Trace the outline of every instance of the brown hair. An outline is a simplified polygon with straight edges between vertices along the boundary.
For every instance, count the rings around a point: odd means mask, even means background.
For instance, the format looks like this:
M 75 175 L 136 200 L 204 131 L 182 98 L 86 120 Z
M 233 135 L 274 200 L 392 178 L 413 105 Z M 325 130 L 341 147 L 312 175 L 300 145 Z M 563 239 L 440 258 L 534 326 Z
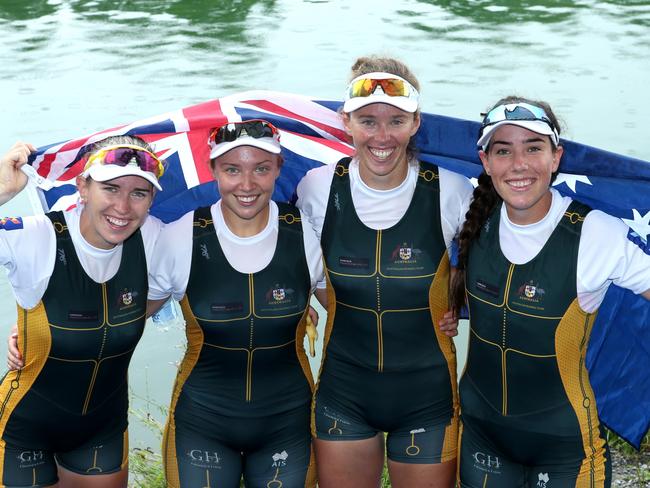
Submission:
M 484 170 L 478 178 L 478 185 L 474 190 L 471 204 L 465 216 L 465 221 L 460 231 L 458 239 L 459 245 L 457 271 L 450 285 L 450 307 L 457 315 L 465 302 L 465 275 L 469 252 L 472 242 L 479 238 L 481 229 L 495 208 L 502 200 L 494 188 L 491 177 Z M 560 127 L 557 118 L 547 102 L 532 100 L 518 96 L 508 96 L 495 103 L 487 112 L 500 105 L 516 103 L 526 103 L 543 108 L 560 134 Z M 490 148 L 488 144 L 485 151 L 488 152 Z M 553 145 L 553 152 L 557 149 Z

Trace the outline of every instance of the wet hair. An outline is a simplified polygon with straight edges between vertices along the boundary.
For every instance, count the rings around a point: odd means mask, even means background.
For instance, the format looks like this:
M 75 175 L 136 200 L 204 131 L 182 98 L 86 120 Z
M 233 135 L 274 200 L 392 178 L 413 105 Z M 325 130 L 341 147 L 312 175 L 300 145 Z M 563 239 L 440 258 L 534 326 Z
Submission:
M 396 75 L 406 80 L 420 92 L 420 84 L 416 77 L 406 64 L 395 58 L 372 55 L 358 58 L 353 64 L 351 68 L 350 81 L 359 76 L 370 73 L 377 72 L 383 72 Z M 416 158 L 418 151 L 415 142 L 416 137 L 415 135 L 410 138 L 409 144 L 406 149 L 407 158 L 409 161 Z M 419 107 L 413 115 L 416 117 L 420 116 Z
M 457 315 L 465 302 L 465 287 L 466 269 L 470 246 L 478 238 L 485 223 L 495 208 L 502 200 L 494 188 L 491 177 L 483 171 L 478 179 L 478 185 L 474 190 L 471 204 L 465 216 L 465 221 L 460 231 L 458 239 L 459 248 L 458 255 L 457 271 L 450 285 L 450 307 Z M 495 103 L 487 112 L 500 105 L 516 103 L 526 103 L 543 108 L 560 134 L 560 126 L 558 120 L 547 102 L 532 100 L 518 96 L 508 96 Z M 491 143 L 489 143 L 484 152 L 489 152 Z M 552 145 L 552 150 L 557 151 L 556 147 Z M 556 172 L 552 177 L 555 178 Z

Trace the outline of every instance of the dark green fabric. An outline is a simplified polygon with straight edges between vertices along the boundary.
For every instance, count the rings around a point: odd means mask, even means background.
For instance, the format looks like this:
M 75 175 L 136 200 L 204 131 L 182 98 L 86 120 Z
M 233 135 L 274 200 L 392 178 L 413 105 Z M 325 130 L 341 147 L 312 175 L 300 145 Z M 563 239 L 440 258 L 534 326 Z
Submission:
M 182 395 L 188 395 L 196 403 L 213 412 L 228 415 L 256 416 L 278 413 L 307 404 L 311 395 L 310 388 L 297 358 L 295 339 L 297 326 L 307 306 L 310 293 L 310 275 L 305 255 L 300 214 L 295 207 L 278 203 L 280 215 L 278 238 L 275 254 L 267 267 L 254 274 L 240 273 L 230 266 L 219 243 L 208 207 L 195 211 L 194 221 L 205 226 L 195 225 L 191 269 L 186 295 L 192 311 L 204 333 L 204 341 L 198 361 L 183 387 Z M 252 368 L 250 394 L 247 399 L 247 370 Z M 291 215 L 285 221 L 282 216 Z
M 446 362 L 439 351 L 429 310 L 429 290 L 439 264 L 446 250 L 441 228 L 438 168 L 421 162 L 420 173 L 427 172 L 430 182 L 420 176 L 410 205 L 402 219 L 392 227 L 381 231 L 370 229 L 361 222 L 354 208 L 347 171 L 350 159 L 343 159 L 338 165 L 331 187 L 321 239 L 325 262 L 338 304 L 332 333 L 327 348 L 327 360 L 340 360 L 378 371 L 403 371 L 446 366 Z M 377 313 L 382 315 L 381 336 L 378 336 Z M 375 267 L 379 250 L 379 270 Z M 340 303 L 351 305 L 358 308 L 343 307 Z M 378 239 L 382 241 L 377 251 Z
M 389 229 L 373 230 L 364 225 L 357 215 L 351 195 L 347 158 L 338 163 L 332 183 L 321 240 L 327 271 L 336 296 L 334 319 L 317 392 L 316 423 L 319 437 L 332 440 L 365 438 L 374 436 L 377 431 L 394 432 L 448 424 L 452 416 L 452 385 L 447 362 L 440 348 L 431 316 L 429 296 L 432 283 L 441 260 L 447 258 L 440 220 L 440 205 L 438 169 L 434 166 L 420 162 L 418 181 L 410 205 L 401 220 Z M 341 431 L 329 429 L 337 419 L 346 426 Z
M 461 381 L 461 399 L 463 411 L 473 415 L 490 417 L 493 411 L 514 417 L 545 411 L 546 422 L 536 424 L 535 430 L 552 433 L 559 429 L 564 433 L 579 432 L 578 424 L 561 381 L 557 364 L 555 341 L 556 330 L 561 318 L 576 297 L 576 272 L 579 241 L 582 222 L 571 224 L 565 215 L 537 256 L 524 265 L 511 265 L 501 251 L 499 240 L 500 207 L 497 207 L 483 228 L 479 238 L 471 247 L 467 269 L 467 286 L 471 326 L 470 343 L 466 370 Z M 476 395 L 469 393 L 470 386 L 479 393 L 477 398 L 488 403 L 491 408 L 486 410 L 482 405 L 476 406 L 468 400 Z M 579 212 L 583 217 L 589 209 L 574 201 L 566 212 Z M 505 392 L 502 377 L 503 361 L 505 361 Z M 530 354 L 550 357 L 531 357 Z M 506 351 L 502 357 L 501 347 Z
M 57 240 L 54 270 L 43 298 L 52 336 L 50 357 L 31 390 L 74 413 L 82 413 L 89 385 L 94 382 L 92 394 L 86 412 L 92 412 L 119 390 L 126 390 L 127 372 L 132 353 L 144 330 L 148 287 L 146 258 L 141 234 L 139 229 L 123 243 L 121 262 L 116 275 L 104 284 L 98 284 L 87 276 L 76 254 L 68 229 L 56 234 Z M 61 211 L 48 214 L 55 227 L 67 225 Z M 96 361 L 102 362 L 93 379 Z M 51 359 L 53 357 L 76 362 L 69 362 Z
M 52 454 L 66 452 L 65 465 L 79 473 L 89 469 L 95 474 L 120 471 L 124 446 L 123 435 L 127 428 L 128 398 L 127 370 L 132 353 L 144 329 L 148 286 L 146 259 L 142 238 L 139 230 L 123 243 L 121 262 L 116 275 L 106 283 L 98 284 L 87 276 L 78 258 L 61 211 L 48 214 L 56 230 L 56 258 L 53 272 L 42 300 L 49 321 L 52 343 L 50 353 L 41 372 L 13 412 L 1 412 L 9 417 L 3 436 L 8 448 L 4 463 L 4 484 L 17 485 L 34 476 L 50 485 L 56 470 Z M 25 334 L 30 334 L 29 312 L 23 312 Z M 32 456 L 32 462 L 10 454 L 17 450 Z M 3 393 L 8 385 L 2 384 Z M 20 374 L 17 381 L 20 390 Z

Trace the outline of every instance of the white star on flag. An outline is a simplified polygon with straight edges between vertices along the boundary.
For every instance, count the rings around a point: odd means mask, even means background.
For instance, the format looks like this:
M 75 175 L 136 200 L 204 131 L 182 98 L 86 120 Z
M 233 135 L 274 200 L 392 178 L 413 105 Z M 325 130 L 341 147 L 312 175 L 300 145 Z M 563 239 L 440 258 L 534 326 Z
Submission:
M 633 209 L 633 219 L 621 219 L 635 232 L 643 239 L 647 242 L 650 235 L 650 211 L 645 214 L 645 216 L 641 216 L 640 212 L 636 209 Z
M 587 176 L 581 175 L 558 173 L 557 177 L 553 183 L 553 186 L 557 186 L 564 182 L 575 194 L 576 192 L 576 183 L 579 182 L 593 186 L 591 182 Z

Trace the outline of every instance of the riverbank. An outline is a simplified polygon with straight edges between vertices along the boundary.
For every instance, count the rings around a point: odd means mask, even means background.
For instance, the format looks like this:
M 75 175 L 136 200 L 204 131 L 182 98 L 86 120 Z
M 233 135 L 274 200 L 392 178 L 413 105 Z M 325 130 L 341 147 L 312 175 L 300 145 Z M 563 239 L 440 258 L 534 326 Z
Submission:
M 640 451 L 636 451 L 619 439 L 613 442 L 611 447 L 612 457 L 612 486 L 616 488 L 630 487 L 633 488 L 650 488 L 650 436 L 646 436 L 645 440 Z

